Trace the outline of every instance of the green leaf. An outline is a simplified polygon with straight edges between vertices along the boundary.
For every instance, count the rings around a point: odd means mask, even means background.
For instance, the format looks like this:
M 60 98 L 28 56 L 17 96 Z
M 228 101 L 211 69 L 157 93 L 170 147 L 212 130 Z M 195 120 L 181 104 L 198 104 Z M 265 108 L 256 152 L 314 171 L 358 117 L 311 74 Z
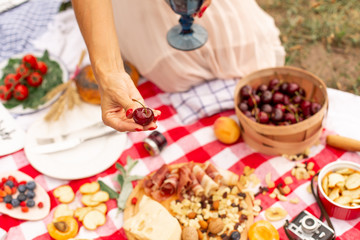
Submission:
M 132 175 L 130 176 L 129 176 L 125 179 L 127 180 L 131 182 L 131 181 L 135 181 L 138 180 L 143 179 L 143 176 L 137 175 Z
M 120 174 L 117 176 L 117 181 L 118 181 L 121 187 L 122 190 L 123 188 L 124 180 L 124 176 Z
M 100 180 L 98 180 L 98 182 L 100 185 L 100 189 L 103 191 L 107 192 L 109 195 L 110 199 L 117 199 L 119 196 L 119 194 L 103 182 Z
M 126 171 L 124 167 L 119 163 L 117 162 L 115 165 L 116 168 L 120 171 L 122 175 L 126 176 Z
M 124 210 L 125 208 L 126 202 L 133 189 L 132 183 L 129 181 L 125 181 L 124 184 L 123 188 L 118 199 L 117 203 L 118 207 L 120 210 Z
M 133 160 L 129 155 L 127 158 L 127 170 L 129 174 L 134 167 L 135 167 L 138 162 L 138 160 Z

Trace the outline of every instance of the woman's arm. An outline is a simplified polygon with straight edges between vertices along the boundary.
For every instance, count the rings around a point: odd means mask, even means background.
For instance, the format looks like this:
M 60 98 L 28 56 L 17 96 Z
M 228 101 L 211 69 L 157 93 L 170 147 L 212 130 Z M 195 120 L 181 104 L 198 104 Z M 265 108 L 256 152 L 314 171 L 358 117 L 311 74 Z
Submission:
M 116 33 L 111 0 L 72 0 L 73 6 L 80 29 L 88 49 L 93 70 L 98 83 L 101 96 L 102 117 L 105 124 L 120 131 L 135 131 L 152 129 L 156 129 L 156 123 L 154 122 L 144 127 L 135 123 L 132 119 L 132 111 L 141 106 L 131 99 L 136 99 L 143 103 L 143 99 L 130 77 L 124 69 L 123 63 Z M 156 110 L 154 113 L 156 118 L 159 116 L 160 112 Z

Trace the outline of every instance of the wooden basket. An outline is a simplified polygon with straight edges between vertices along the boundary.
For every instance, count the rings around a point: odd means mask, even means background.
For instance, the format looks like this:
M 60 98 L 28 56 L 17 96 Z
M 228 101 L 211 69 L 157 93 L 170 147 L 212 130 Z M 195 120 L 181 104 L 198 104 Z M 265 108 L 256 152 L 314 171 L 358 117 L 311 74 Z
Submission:
M 322 130 L 322 125 L 324 117 L 327 111 L 328 103 L 328 98 L 325 83 L 318 77 L 304 70 L 293 67 L 277 67 L 260 70 L 252 73 L 246 76 L 239 81 L 235 89 L 234 100 L 236 114 L 240 122 L 243 140 L 251 147 L 257 151 L 269 155 L 296 154 L 303 153 L 307 148 L 312 146 L 319 140 Z M 240 100 L 240 89 L 247 84 L 256 89 L 261 84 L 268 84 L 273 78 L 277 78 L 281 81 L 294 82 L 298 84 L 306 91 L 306 100 L 311 100 L 322 104 L 322 108 L 315 114 L 309 118 L 298 123 L 286 126 L 272 126 L 255 122 L 244 115 L 238 107 Z

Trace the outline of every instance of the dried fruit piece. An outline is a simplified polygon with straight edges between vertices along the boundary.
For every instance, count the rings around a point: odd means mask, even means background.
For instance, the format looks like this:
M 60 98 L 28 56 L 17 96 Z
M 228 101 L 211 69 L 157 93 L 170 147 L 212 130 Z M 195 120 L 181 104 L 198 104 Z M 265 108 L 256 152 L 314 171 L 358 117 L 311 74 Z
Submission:
M 284 182 L 285 184 L 289 185 L 293 183 L 293 180 L 290 176 L 286 176 L 288 177 L 285 177 Z
M 298 204 L 300 200 L 296 197 L 291 199 L 290 200 L 289 202 L 294 204 Z
M 268 173 L 267 173 L 265 177 L 265 181 L 268 187 L 268 188 L 272 188 L 276 186 L 275 185 L 274 181 L 272 181 L 271 176 L 271 172 L 270 172 Z
M 328 186 L 328 176 L 324 176 L 323 180 L 322 181 L 322 187 L 326 195 L 330 194 L 329 193 Z
M 337 199 L 340 195 L 340 188 L 337 187 L 332 190 L 331 191 L 328 196 L 331 200 L 333 200 Z
M 345 184 L 345 180 L 344 176 L 340 175 L 342 174 L 334 173 L 330 173 L 328 177 L 329 183 L 328 182 L 328 187 L 332 188 L 336 186 L 341 186 L 339 185 Z
M 53 191 L 54 196 L 59 199 L 60 202 L 63 203 L 69 203 L 73 201 L 75 197 L 75 195 L 72 189 L 69 185 L 65 185 L 57 188 Z
M 73 216 L 74 214 L 74 210 L 70 209 L 68 205 L 66 204 L 62 204 L 58 205 L 54 212 L 54 219 L 57 218 L 64 216 Z
M 249 240 L 278 240 L 280 239 L 279 234 L 275 227 L 269 222 L 264 220 L 260 220 L 252 224 L 249 229 L 248 234 Z
M 349 196 L 342 196 L 334 200 L 336 203 L 347 206 L 352 202 L 352 198 Z
M 83 220 L 83 224 L 86 229 L 90 230 L 94 230 L 98 227 L 105 224 L 106 220 L 106 219 L 105 215 L 101 212 L 97 210 L 92 210 L 86 214 Z
M 358 173 L 354 173 L 350 175 L 346 180 L 345 185 L 347 189 L 352 190 L 357 188 L 360 187 L 360 174 Z
M 96 210 L 97 210 L 103 213 L 104 214 L 106 214 L 107 210 L 107 205 L 104 203 L 102 203 L 94 207 L 92 208 Z
M 109 199 L 109 194 L 107 192 L 103 191 L 100 191 L 96 192 L 97 193 L 91 195 L 91 201 L 95 202 L 99 202 L 99 203 L 108 201 L 110 198 Z
M 82 208 L 77 208 L 74 213 L 74 215 L 78 220 L 82 222 L 86 214 L 90 212 L 93 208 L 91 207 L 80 207 Z
M 349 175 L 355 172 L 355 170 L 348 168 L 344 168 L 337 170 L 336 173 L 343 175 Z
M 100 204 L 102 202 L 94 201 L 92 200 L 92 196 L 94 195 L 83 195 L 81 199 L 81 202 L 86 206 L 90 207 L 94 207 Z
M 98 182 L 93 182 L 89 183 L 86 183 L 82 185 L 81 186 L 79 189 L 80 193 L 83 194 L 92 194 L 98 192 L 100 190 L 100 186 Z
M 268 221 L 278 221 L 286 217 L 287 215 L 287 211 L 280 207 L 271 207 L 265 210 L 265 216 Z

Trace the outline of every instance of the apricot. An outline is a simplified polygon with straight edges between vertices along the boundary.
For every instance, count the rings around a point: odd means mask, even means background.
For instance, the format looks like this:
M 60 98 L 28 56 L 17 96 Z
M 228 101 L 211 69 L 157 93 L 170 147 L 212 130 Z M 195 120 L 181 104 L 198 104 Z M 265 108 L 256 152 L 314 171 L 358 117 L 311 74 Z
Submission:
M 71 216 L 62 216 L 57 218 L 52 222 L 47 225 L 47 228 L 50 235 L 53 239 L 60 240 L 66 240 L 72 238 L 73 238 L 77 235 L 78 231 L 78 224 L 76 220 Z
M 237 122 L 233 119 L 229 117 L 219 117 L 214 123 L 214 133 L 217 139 L 221 142 L 227 144 L 231 144 L 236 142 L 240 136 L 240 127 Z
M 279 240 L 279 234 L 276 228 L 269 222 L 265 220 L 261 220 L 256 222 L 251 225 L 248 232 L 248 236 L 249 240 Z

